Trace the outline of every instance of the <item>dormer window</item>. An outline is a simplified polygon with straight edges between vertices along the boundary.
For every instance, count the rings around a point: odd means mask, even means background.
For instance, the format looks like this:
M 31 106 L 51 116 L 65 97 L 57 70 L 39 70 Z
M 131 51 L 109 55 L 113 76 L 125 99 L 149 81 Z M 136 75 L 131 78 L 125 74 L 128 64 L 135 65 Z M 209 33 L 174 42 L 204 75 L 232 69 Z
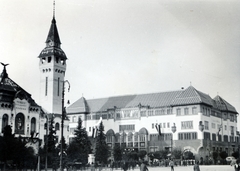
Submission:
M 50 57 L 48 57 L 48 63 L 50 63 L 52 58 Z
M 45 58 L 41 58 L 42 65 L 45 61 L 47 60 Z
M 65 65 L 65 60 L 63 59 L 61 59 L 61 64 L 64 65 Z

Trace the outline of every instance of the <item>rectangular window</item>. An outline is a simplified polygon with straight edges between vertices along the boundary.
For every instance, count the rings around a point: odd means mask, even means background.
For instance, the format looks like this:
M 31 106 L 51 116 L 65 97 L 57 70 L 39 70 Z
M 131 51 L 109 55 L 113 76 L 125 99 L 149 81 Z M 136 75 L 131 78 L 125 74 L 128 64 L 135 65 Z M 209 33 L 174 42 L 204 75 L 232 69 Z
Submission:
M 119 125 L 119 131 L 135 131 L 135 125 Z
M 192 109 L 192 114 L 197 114 L 197 109 L 198 108 L 194 107 Z
M 60 93 L 60 78 L 58 76 L 58 89 L 57 94 L 59 97 Z
M 177 110 L 177 115 L 181 115 L 181 109 L 179 107 Z
M 87 115 L 87 120 L 91 120 L 91 115 Z
M 153 116 L 154 115 L 154 111 L 152 110 L 148 110 L 148 116 Z
M 161 111 L 162 116 L 163 115 L 165 114 L 165 110 L 163 108 Z
M 155 115 L 161 115 L 161 111 L 159 110 L 155 110 Z
M 145 147 L 145 142 L 141 142 L 140 145 L 140 147 Z
M 197 133 L 195 132 L 188 132 L 186 133 L 179 133 L 178 135 L 178 139 L 181 140 L 186 140 L 197 139 Z
M 212 134 L 212 140 L 215 141 L 216 141 L 216 134 Z
M 226 135 L 224 135 L 224 142 L 228 142 L 228 136 Z
M 129 118 L 130 116 L 131 110 L 123 110 L 122 112 L 124 116 L 124 118 Z
M 167 114 L 172 114 L 172 109 L 167 109 Z
M 184 108 L 184 115 L 188 115 L 189 113 L 189 109 L 188 108 Z
M 48 77 L 46 77 L 45 84 L 45 96 L 47 96 L 48 90 Z
M 227 120 L 227 114 L 225 112 L 223 115 L 223 119 L 226 120 Z
M 182 121 L 181 124 L 181 129 L 193 129 L 193 121 Z
M 208 132 L 204 132 L 204 139 L 206 140 L 210 140 L 210 133 Z
M 222 136 L 220 135 L 218 135 L 218 141 L 222 142 L 220 141 L 222 141 Z
M 212 129 L 215 129 L 216 128 L 216 124 L 214 123 L 212 123 Z
M 205 130 L 209 130 L 209 122 L 208 121 L 204 121 L 204 124 Z
M 234 135 L 234 126 L 230 126 L 231 135 Z
M 142 116 L 146 116 L 146 111 L 140 111 L 140 115 Z

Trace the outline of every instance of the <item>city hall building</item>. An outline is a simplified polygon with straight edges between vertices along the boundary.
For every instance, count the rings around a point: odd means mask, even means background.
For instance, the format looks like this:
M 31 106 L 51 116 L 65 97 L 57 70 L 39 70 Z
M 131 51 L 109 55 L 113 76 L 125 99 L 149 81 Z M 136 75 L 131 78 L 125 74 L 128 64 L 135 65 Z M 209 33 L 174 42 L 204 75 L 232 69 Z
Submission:
M 70 133 L 69 138 L 73 137 L 73 132 L 77 125 L 78 117 L 81 117 L 84 125 L 90 136 L 100 117 L 103 123 L 106 136 L 107 143 L 112 150 L 116 143 L 122 145 L 127 148 L 132 149 L 144 150 L 148 152 L 152 152 L 165 149 L 171 149 L 177 147 L 183 151 L 191 151 L 197 158 L 202 157 L 210 156 L 212 151 L 226 151 L 229 155 L 238 150 L 239 135 L 237 130 L 237 119 L 238 113 L 234 107 L 218 95 L 214 98 L 196 89 L 192 85 L 187 88 L 174 91 L 147 94 L 131 95 L 127 95 L 95 99 L 86 99 L 82 97 L 66 109 L 67 110 L 69 121 Z

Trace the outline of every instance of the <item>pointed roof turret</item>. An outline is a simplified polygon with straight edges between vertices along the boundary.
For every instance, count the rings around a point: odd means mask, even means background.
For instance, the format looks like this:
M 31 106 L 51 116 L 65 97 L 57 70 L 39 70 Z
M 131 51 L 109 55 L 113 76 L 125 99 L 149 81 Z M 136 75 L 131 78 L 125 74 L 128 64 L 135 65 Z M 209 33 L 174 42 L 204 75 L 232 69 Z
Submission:
M 203 103 L 207 105 L 212 106 L 212 100 L 210 96 L 197 90 L 192 86 L 189 86 L 188 88 L 182 91 L 182 93 L 177 96 L 176 97 L 173 101 L 172 104 L 173 106 L 180 105 L 181 105 L 198 104 Z
M 46 47 L 42 50 L 39 56 L 39 58 L 45 58 L 43 57 L 53 56 L 51 55 L 58 57 L 63 60 L 66 60 L 67 58 L 64 52 L 61 48 L 61 43 L 60 38 L 58 33 L 58 29 L 57 29 L 55 17 L 53 17 L 50 28 L 47 38 L 45 44 L 46 42 Z
M 21 99 L 23 98 L 27 100 L 32 106 L 38 106 L 32 98 L 31 96 L 32 95 L 27 92 L 21 87 L 19 85 L 9 78 L 6 70 L 6 66 L 9 64 L 5 64 L 1 63 L 4 67 L 2 72 L 0 76 L 0 101 L 8 102 L 12 102 L 17 97 Z
M 228 102 L 218 95 L 214 98 L 214 99 L 218 108 L 223 111 L 227 111 L 225 112 L 229 111 L 237 114 L 238 113 L 235 108 L 236 107 L 234 107 L 229 103 Z
M 61 43 L 58 32 L 58 29 L 57 29 L 55 17 L 53 17 L 51 26 L 46 40 L 46 43 L 49 43 L 51 41 L 55 43 L 60 45 Z

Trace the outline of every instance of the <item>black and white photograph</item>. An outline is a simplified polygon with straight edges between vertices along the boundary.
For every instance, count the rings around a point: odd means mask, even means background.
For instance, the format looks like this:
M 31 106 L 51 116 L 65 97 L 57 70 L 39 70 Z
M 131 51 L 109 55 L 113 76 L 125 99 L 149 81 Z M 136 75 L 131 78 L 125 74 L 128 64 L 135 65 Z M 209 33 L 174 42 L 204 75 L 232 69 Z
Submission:
M 236 171 L 240 170 L 240 42 L 240 0 L 234 0 L 64 0 L 0 0 L 0 165 L 0 171 L 142 171 Z

